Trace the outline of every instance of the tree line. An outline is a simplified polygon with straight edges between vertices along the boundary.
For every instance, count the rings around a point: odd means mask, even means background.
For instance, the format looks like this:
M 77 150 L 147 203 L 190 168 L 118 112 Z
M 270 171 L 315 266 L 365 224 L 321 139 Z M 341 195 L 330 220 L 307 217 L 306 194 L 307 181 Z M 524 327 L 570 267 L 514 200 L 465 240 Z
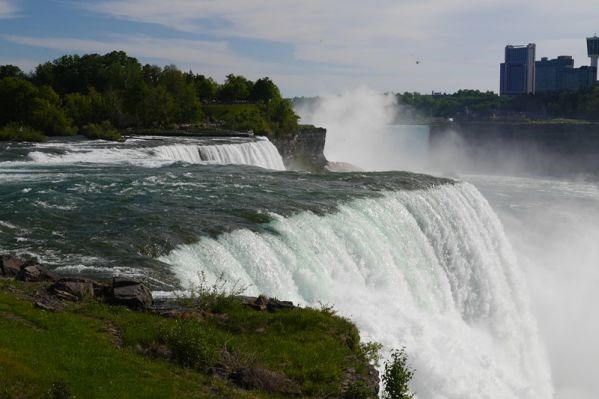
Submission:
M 136 59 L 121 51 L 114 51 L 106 54 L 66 55 L 53 61 L 40 64 L 28 75 L 14 65 L 0 65 L 0 127 L 14 124 L 30 127 L 52 136 L 77 134 L 90 124 L 98 126 L 109 124 L 119 129 L 132 128 L 167 128 L 178 124 L 219 123 L 221 127 L 232 129 L 242 127 L 249 130 L 255 127 L 255 134 L 272 135 L 282 135 L 295 133 L 298 119 L 288 101 L 283 99 L 277 86 L 267 77 L 252 81 L 240 75 L 229 74 L 221 85 L 209 77 L 191 72 L 183 72 L 174 65 L 162 67 L 148 64 L 143 65 Z M 219 111 L 224 120 L 214 120 L 211 104 L 230 104 L 226 112 Z M 243 103 L 244 107 L 234 107 Z
M 408 106 L 400 110 L 400 117 L 476 119 L 508 119 L 513 118 L 544 119 L 555 119 L 559 118 L 595 121 L 599 120 L 599 85 L 593 88 L 577 91 L 568 91 L 545 93 L 539 93 L 532 95 L 500 96 L 490 91 L 483 92 L 476 90 L 461 90 L 451 94 L 439 94 L 425 95 L 418 93 L 401 93 L 396 95 L 398 104 Z

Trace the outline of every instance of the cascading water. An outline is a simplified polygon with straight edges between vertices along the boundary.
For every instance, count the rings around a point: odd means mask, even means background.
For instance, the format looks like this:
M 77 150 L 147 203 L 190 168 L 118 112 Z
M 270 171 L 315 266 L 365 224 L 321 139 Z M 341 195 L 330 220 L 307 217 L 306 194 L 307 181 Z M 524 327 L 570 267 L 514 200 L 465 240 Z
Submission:
M 215 144 L 206 139 L 196 142 L 188 140 L 182 143 L 167 144 L 151 147 L 125 147 L 121 145 L 111 145 L 107 143 L 102 143 L 105 147 L 100 147 L 96 144 L 82 144 L 69 146 L 65 152 L 47 152 L 48 149 L 55 150 L 58 148 L 52 143 L 38 145 L 37 149 L 28 153 L 28 162 L 37 164 L 54 165 L 81 163 L 104 164 L 120 164 L 125 163 L 145 167 L 159 167 L 175 162 L 181 162 L 197 164 L 205 163 L 250 165 L 275 170 L 286 170 L 283 161 L 275 146 L 266 138 L 259 138 L 255 140 L 220 144 Z M 144 144 L 144 139 L 137 139 L 140 143 Z
M 320 302 L 329 303 L 357 323 L 366 338 L 381 342 L 388 348 L 405 346 L 416 372 L 412 387 L 420 398 L 548 398 L 552 396 L 552 384 L 548 363 L 531 313 L 526 287 L 500 223 L 486 201 L 472 185 L 459 183 L 426 190 L 389 192 L 380 198 L 356 199 L 339 207 L 337 212 L 322 217 L 306 211 L 290 217 L 273 216 L 268 233 L 259 233 L 244 229 L 222 234 L 217 239 L 205 237 L 195 244 L 180 246 L 160 259 L 170 265 L 184 285 L 196 284 L 200 270 L 213 280 L 223 273 L 227 279 L 249 286 L 252 294 L 264 293 L 313 306 Z
M 223 164 L 247 164 L 275 170 L 286 170 L 282 159 L 274 145 L 266 139 L 263 139 L 258 141 L 250 143 L 213 145 L 207 146 L 199 146 L 199 150 L 202 160 L 212 161 Z

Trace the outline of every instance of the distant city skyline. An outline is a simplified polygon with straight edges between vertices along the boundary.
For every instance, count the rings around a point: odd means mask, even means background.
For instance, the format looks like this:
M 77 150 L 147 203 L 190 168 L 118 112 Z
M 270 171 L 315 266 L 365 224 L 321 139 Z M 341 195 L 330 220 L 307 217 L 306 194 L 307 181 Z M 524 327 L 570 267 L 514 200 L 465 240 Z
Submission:
M 532 0 L 524 3 L 514 0 L 473 2 L 464 0 L 381 1 L 372 6 L 356 0 L 335 1 L 245 0 L 214 1 L 202 0 L 93 0 L 87 1 L 55 0 L 0 0 L 0 64 L 14 64 L 28 72 L 38 64 L 65 54 L 103 53 L 113 50 L 123 50 L 145 63 L 164 65 L 172 63 L 183 69 L 209 75 L 220 81 L 229 73 L 242 74 L 252 79 L 269 76 L 280 86 L 285 96 L 331 94 L 353 87 L 366 86 L 379 91 L 453 92 L 459 89 L 474 89 L 498 91 L 497 66 L 503 60 L 505 44 L 536 43 L 536 58 L 571 55 L 579 66 L 589 64 L 585 39 L 599 31 L 599 21 L 596 17 L 596 0 L 575 0 L 567 2 Z

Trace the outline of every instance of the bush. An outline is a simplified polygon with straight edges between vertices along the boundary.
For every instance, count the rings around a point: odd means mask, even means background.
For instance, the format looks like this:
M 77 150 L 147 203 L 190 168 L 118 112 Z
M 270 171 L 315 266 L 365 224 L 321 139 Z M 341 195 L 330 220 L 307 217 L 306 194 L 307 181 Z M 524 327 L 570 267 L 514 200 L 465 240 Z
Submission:
M 209 330 L 194 320 L 176 320 L 175 322 L 165 327 L 161 333 L 161 339 L 171 350 L 173 359 L 182 365 L 194 368 L 202 372 L 207 372 L 210 367 L 217 363 L 218 357 L 218 345 L 214 342 L 214 338 Z
M 40 132 L 28 126 L 17 123 L 11 123 L 0 129 L 0 141 L 18 141 L 39 142 L 43 142 L 47 140 L 46 136 Z
M 125 140 L 121 133 L 108 121 L 103 121 L 102 123 L 98 124 L 91 123 L 84 126 L 82 132 L 84 136 L 88 138 L 93 140 L 100 139 L 114 141 L 119 141 L 121 142 Z
M 405 347 L 400 350 L 394 350 L 391 354 L 391 358 L 385 365 L 385 369 L 382 378 L 384 385 L 383 399 L 411 399 L 415 396 L 410 391 L 408 385 L 413 376 L 414 372 L 407 364 L 407 356 L 405 352 Z
M 188 297 L 182 297 L 178 299 L 181 305 L 213 313 L 224 313 L 240 304 L 236 297 L 242 295 L 248 288 L 240 285 L 238 281 L 231 284 L 224 278 L 224 274 L 220 274 L 214 283 L 208 283 L 205 273 L 202 270 L 198 275 L 198 284 L 192 286 Z

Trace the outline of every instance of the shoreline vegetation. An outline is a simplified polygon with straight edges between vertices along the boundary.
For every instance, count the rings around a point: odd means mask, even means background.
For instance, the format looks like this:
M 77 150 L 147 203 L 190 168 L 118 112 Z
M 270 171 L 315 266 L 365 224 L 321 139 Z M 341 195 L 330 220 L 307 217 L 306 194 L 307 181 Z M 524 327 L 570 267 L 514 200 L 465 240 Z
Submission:
M 315 397 L 378 398 L 379 375 L 374 366 L 379 359 L 380 344 L 362 343 L 356 326 L 348 319 L 338 316 L 329 305 L 318 309 L 296 307 L 291 303 L 261 296 L 257 298 L 241 296 L 242 289 L 225 289 L 224 279 L 210 286 L 204 282 L 194 289 L 191 296 L 153 302 L 149 290 L 140 283 L 123 279 L 104 281 L 58 276 L 33 259 L 4 254 L 0 258 L 0 371 L 0 398 L 64 398 L 79 397 L 94 398 L 139 397 L 219 398 L 224 397 L 247 398 Z
M 38 65 L 32 73 L 26 74 L 14 65 L 0 65 L 0 141 L 43 141 L 45 136 L 71 136 L 79 133 L 89 138 L 122 141 L 123 134 L 150 131 L 182 131 L 196 130 L 216 134 L 236 131 L 277 138 L 295 135 L 299 130 L 298 119 L 289 101 L 283 98 L 277 86 L 267 77 L 252 81 L 240 75 L 229 74 L 221 85 L 209 77 L 191 72 L 182 72 L 174 65 L 165 66 L 143 65 L 122 51 L 114 51 L 106 54 L 66 55 L 53 61 Z

